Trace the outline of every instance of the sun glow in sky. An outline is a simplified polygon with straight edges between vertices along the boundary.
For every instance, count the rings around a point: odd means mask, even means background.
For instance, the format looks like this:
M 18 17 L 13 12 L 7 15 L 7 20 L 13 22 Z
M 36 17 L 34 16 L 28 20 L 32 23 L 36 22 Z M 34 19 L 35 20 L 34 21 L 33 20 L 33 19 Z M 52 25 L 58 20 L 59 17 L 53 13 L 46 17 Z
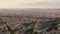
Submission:
M 60 0 L 0 0 L 0 8 L 60 8 Z

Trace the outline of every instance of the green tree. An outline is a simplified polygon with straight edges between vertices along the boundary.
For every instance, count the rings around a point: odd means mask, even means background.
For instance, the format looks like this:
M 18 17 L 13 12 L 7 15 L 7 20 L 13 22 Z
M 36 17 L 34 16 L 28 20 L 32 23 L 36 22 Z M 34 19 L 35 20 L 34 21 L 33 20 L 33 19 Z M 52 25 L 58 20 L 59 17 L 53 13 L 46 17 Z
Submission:
M 54 23 L 47 27 L 49 29 L 45 30 L 48 32 L 54 29 L 57 30 L 57 25 L 60 23 Z

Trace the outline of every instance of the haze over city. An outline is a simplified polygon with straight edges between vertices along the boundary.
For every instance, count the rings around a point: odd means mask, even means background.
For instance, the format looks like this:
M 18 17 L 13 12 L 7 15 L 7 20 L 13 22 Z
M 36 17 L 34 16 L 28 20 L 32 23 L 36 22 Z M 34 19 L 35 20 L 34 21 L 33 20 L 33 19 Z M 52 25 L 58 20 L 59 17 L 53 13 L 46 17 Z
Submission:
M 60 34 L 60 0 L 0 0 L 0 34 Z

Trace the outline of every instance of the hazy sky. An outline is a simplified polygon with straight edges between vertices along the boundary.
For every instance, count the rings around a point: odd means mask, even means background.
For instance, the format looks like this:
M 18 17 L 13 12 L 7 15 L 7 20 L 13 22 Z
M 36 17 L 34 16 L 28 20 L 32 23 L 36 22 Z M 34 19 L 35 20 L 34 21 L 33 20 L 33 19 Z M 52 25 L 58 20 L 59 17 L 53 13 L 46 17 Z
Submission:
M 60 0 L 0 0 L 0 8 L 60 8 Z

